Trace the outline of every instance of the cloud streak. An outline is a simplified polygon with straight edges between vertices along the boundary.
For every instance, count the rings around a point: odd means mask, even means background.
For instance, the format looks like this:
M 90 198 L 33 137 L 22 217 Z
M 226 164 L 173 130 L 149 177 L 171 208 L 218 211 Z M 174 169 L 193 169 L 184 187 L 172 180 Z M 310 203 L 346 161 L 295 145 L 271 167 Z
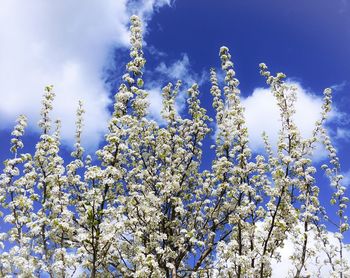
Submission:
M 181 58 L 170 63 L 161 62 L 155 69 L 153 72 L 149 72 L 147 73 L 155 78 L 149 83 L 146 87 L 149 94 L 149 99 L 150 105 L 149 110 L 151 118 L 162 124 L 163 120 L 160 113 L 162 108 L 162 88 L 170 82 L 174 84 L 180 79 L 182 83 L 179 94 L 176 99 L 176 108 L 179 114 L 184 110 L 187 94 L 187 90 L 195 83 L 200 84 L 204 83 L 205 73 L 199 74 L 193 71 L 191 65 L 190 60 L 187 54 L 183 54 Z

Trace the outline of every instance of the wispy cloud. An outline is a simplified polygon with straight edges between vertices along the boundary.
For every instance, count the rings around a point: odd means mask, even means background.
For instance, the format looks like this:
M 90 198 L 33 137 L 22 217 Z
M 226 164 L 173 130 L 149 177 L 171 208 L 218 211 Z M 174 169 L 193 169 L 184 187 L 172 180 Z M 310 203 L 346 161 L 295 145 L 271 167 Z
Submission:
M 336 129 L 336 133 L 334 137 L 338 140 L 340 139 L 342 140 L 349 141 L 350 139 L 350 130 L 345 128 L 339 127 Z
M 348 82 L 346 81 L 342 81 L 341 83 L 335 84 L 330 87 L 333 91 L 342 91 L 348 84 Z
M 181 80 L 183 84 L 176 100 L 176 107 L 178 112 L 181 113 L 185 106 L 185 102 L 187 95 L 187 91 L 194 83 L 201 84 L 204 82 L 205 78 L 204 72 L 200 73 L 194 72 L 187 54 L 183 54 L 181 58 L 170 63 L 161 62 L 155 69 L 154 71 L 147 73 L 153 77 L 153 81 L 149 83 L 146 87 L 149 93 L 150 108 L 149 109 L 151 117 L 157 121 L 157 122 L 162 123 L 162 118 L 160 114 L 162 107 L 162 87 L 166 85 L 170 82 L 174 84 L 179 80 Z
M 137 1 L 119 0 L 93 1 L 82 1 L 56 0 L 48 2 L 43 0 L 37 0 L 26 2 L 15 0 L 5 0 L 1 2 L 0 17 L 0 99 L 0 128 L 11 127 L 18 114 L 26 114 L 30 120 L 30 128 L 35 128 L 39 118 L 40 106 L 40 100 L 44 86 L 53 83 L 57 95 L 54 105 L 53 117 L 62 119 L 62 135 L 64 142 L 71 144 L 74 138 L 75 114 L 78 100 L 83 100 L 86 111 L 83 144 L 88 147 L 95 148 L 106 128 L 109 115 L 108 106 L 111 101 L 108 87 L 105 83 L 104 69 L 113 61 L 112 54 L 115 49 L 128 47 L 128 32 L 129 17 L 133 11 L 132 6 L 137 2 L 138 12 L 146 21 L 150 19 L 155 10 L 171 2 L 166 0 L 151 0 Z
M 166 63 L 162 62 L 156 67 L 155 72 L 163 76 L 163 79 L 167 79 L 170 81 L 174 81 L 181 80 L 185 86 L 189 87 L 195 83 L 199 84 L 203 83 L 204 79 L 203 72 L 201 75 L 193 71 L 192 67 L 191 67 L 189 58 L 187 54 L 182 54 L 182 58 L 172 63 L 167 65 Z
M 347 186 L 345 187 L 349 187 L 350 185 L 350 169 L 346 171 L 341 173 L 343 175 L 343 179 L 341 181 L 342 185 Z

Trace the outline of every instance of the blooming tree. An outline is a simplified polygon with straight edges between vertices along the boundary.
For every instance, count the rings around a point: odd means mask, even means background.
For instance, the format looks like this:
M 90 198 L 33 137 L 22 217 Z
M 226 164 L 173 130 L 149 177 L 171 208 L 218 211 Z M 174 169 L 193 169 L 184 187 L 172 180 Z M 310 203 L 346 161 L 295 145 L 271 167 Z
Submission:
M 223 84 L 219 83 L 215 69 L 210 70 L 211 91 L 216 117 L 216 131 L 209 128 L 210 119 L 199 101 L 199 86 L 195 83 L 188 90 L 186 118 L 176 110 L 176 98 L 182 86 L 180 80 L 174 85 L 170 83 L 163 88 L 163 105 L 161 113 L 165 123 L 159 124 L 148 117 L 148 95 L 142 78 L 145 59 L 142 50 L 142 31 L 139 17 L 131 16 L 131 58 L 115 98 L 114 107 L 103 146 L 96 152 L 98 159 L 94 160 L 84 152 L 81 143 L 84 110 L 81 101 L 77 109 L 76 142 L 69 163 L 60 156 L 60 122 L 49 119 L 55 95 L 52 86 L 46 87 L 42 103 L 40 126 L 42 132 L 33 155 L 22 152 L 24 131 L 27 124 L 25 116 L 20 116 L 12 133 L 11 157 L 4 162 L 4 168 L 0 178 L 0 199 L 3 222 L 0 237 L 0 277 L 37 277 L 44 275 L 57 277 L 270 277 L 273 271 L 271 263 L 279 260 L 281 251 L 287 240 L 293 242 L 294 252 L 291 258 L 290 277 L 319 277 L 323 267 L 329 266 L 331 277 L 350 277 L 350 263 L 344 256 L 344 235 L 349 228 L 345 211 L 348 201 L 341 180 L 339 159 L 324 124 L 331 109 L 331 89 L 325 89 L 322 111 L 310 138 L 303 138 L 294 121 L 296 89 L 284 81 L 286 77 L 282 72 L 272 76 L 265 64 L 260 64 L 260 72 L 270 87 L 280 111 L 281 126 L 277 146 L 272 146 L 264 134 L 265 152 L 255 155 L 249 147 L 248 132 L 240 99 L 239 82 L 235 76 L 234 66 L 228 47 L 221 47 L 219 54 L 225 76 Z M 329 163 L 322 166 L 334 190 L 330 202 L 337 207 L 337 219 L 331 219 L 319 201 L 320 187 L 315 177 L 316 169 L 311 162 L 316 143 L 322 143 L 329 154 Z M 200 168 L 203 155 L 203 141 L 211 132 L 215 132 L 215 157 L 206 171 Z M 333 241 L 327 229 L 332 223 L 337 229 Z M 316 268 L 309 267 L 311 261 L 316 261 Z

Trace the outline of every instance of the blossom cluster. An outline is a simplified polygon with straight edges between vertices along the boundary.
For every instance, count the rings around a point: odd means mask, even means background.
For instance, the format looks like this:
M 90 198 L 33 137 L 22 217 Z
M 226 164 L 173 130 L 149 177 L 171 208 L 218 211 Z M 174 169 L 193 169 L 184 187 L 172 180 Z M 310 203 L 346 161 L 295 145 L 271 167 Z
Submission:
M 348 277 L 350 273 L 350 262 L 344 255 L 345 248 L 344 237 L 349 228 L 346 212 L 348 200 L 342 181 L 339 158 L 324 125 L 331 108 L 331 89 L 325 89 L 322 111 L 310 138 L 303 138 L 294 120 L 296 95 L 296 89 L 285 82 L 286 75 L 282 73 L 272 75 L 265 64 L 260 64 L 260 71 L 276 100 L 280 113 L 281 125 L 276 148 L 270 144 L 268 137 L 264 134 L 265 152 L 255 155 L 249 147 L 248 132 L 240 97 L 239 84 L 228 47 L 221 47 L 219 53 L 224 80 L 219 82 L 215 68 L 210 71 L 211 91 L 215 113 L 216 131 L 210 128 L 211 119 L 200 101 L 201 93 L 198 84 L 193 84 L 187 91 L 187 113 L 179 113 L 176 108 L 176 99 L 182 87 L 181 81 L 164 86 L 162 91 L 163 105 L 161 112 L 165 124 L 160 125 L 148 117 L 148 92 L 144 89 L 143 70 L 146 62 L 142 49 L 142 25 L 138 16 L 131 16 L 131 40 L 130 59 L 115 97 L 115 101 L 104 143 L 96 153 L 96 159 L 85 153 L 81 139 L 84 123 L 83 103 L 79 102 L 76 118 L 76 141 L 69 163 L 61 157 L 60 122 L 50 119 L 55 94 L 51 85 L 45 88 L 39 125 L 42 131 L 33 155 L 23 152 L 23 138 L 27 122 L 25 116 L 20 116 L 12 133 L 10 158 L 5 161 L 0 180 L 1 227 L 0 232 L 0 277 L 7 277 L 108 277 L 270 277 L 273 271 L 272 261 L 280 260 L 280 251 L 288 239 L 293 242 L 292 264 L 289 271 L 291 277 L 318 277 L 322 267 L 329 266 L 329 277 Z M 329 201 L 337 208 L 336 219 L 328 216 L 319 199 L 322 190 L 316 178 L 316 168 L 311 160 L 316 143 L 322 143 L 329 154 L 329 162 L 322 166 L 334 191 Z M 211 132 L 215 133 L 214 156 L 210 166 L 203 171 L 203 142 Z M 327 229 L 333 223 L 336 229 L 336 244 L 330 239 Z M 308 264 L 316 259 L 316 270 L 310 270 Z M 327 261 L 317 260 L 321 253 L 326 255 Z M 315 250 L 315 240 L 320 249 Z

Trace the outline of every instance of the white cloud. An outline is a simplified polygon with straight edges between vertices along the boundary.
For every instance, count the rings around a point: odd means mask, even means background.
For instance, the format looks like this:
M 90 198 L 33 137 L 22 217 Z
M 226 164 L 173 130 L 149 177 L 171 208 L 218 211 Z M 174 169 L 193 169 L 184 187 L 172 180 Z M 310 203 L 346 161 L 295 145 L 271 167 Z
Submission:
M 189 87 L 195 83 L 201 84 L 203 81 L 203 77 L 202 77 L 197 74 L 193 72 L 192 72 L 190 63 L 189 58 L 187 54 L 183 54 L 181 59 L 178 60 L 169 65 L 167 65 L 163 62 L 158 65 L 155 70 L 155 72 L 160 74 L 166 77 L 172 81 L 174 81 L 181 80 L 185 86 Z
M 173 0 L 135 0 L 130 3 L 129 4 L 129 8 L 132 13 L 137 14 L 145 19 L 149 19 L 152 15 L 155 10 L 157 10 L 162 7 L 167 5 L 170 6 L 175 1 Z
M 154 87 L 147 90 L 149 94 L 148 98 L 149 100 L 149 111 L 151 118 L 158 122 L 160 124 L 164 124 L 164 121 L 161 115 L 162 103 L 162 95 L 161 88 Z
M 278 138 L 278 132 L 281 126 L 280 119 L 280 113 L 276 101 L 269 88 L 256 88 L 249 97 L 242 99 L 242 104 L 245 109 L 245 114 L 249 135 L 250 145 L 254 151 L 260 151 L 265 147 L 261 136 L 263 132 L 266 132 L 272 145 L 276 145 Z M 299 128 L 302 136 L 306 138 L 310 137 L 315 126 L 315 122 L 320 119 L 321 108 L 322 104 L 322 98 L 309 92 L 298 83 L 290 83 L 297 88 L 297 100 L 295 105 L 296 111 L 294 118 L 295 122 Z M 322 149 L 318 148 L 315 153 L 315 159 L 321 159 L 327 155 Z M 332 120 L 335 116 L 336 112 L 331 115 Z
M 348 82 L 346 81 L 342 81 L 341 83 L 335 84 L 330 87 L 333 91 L 340 91 L 344 90 L 344 89 L 348 84 Z
M 152 82 L 148 85 L 147 90 L 149 93 L 149 97 L 150 105 L 149 109 L 151 117 L 161 124 L 163 123 L 163 121 L 160 113 L 162 108 L 162 89 L 159 84 L 167 85 L 171 81 L 174 85 L 178 80 L 182 80 L 182 85 L 178 96 L 176 100 L 176 108 L 179 113 L 184 109 L 187 95 L 187 90 L 195 83 L 202 84 L 204 80 L 204 73 L 198 74 L 193 71 L 189 58 L 187 54 L 183 54 L 181 58 L 169 64 L 162 62 L 157 66 L 153 73 L 149 73 L 155 76 L 156 80 L 155 82 Z
M 84 1 L 54 0 L 49 2 L 42 0 L 35 0 L 30 2 L 15 0 L 5 0 L 1 2 L 0 17 L 0 99 L 0 128 L 11 127 L 18 114 L 26 114 L 30 119 L 30 127 L 34 128 L 39 118 L 40 106 L 40 101 L 44 86 L 54 84 L 57 95 L 54 105 L 53 117 L 62 119 L 62 136 L 64 141 L 71 144 L 74 137 L 75 110 L 79 99 L 84 101 L 86 111 L 83 143 L 88 147 L 95 148 L 106 128 L 109 115 L 108 106 L 111 102 L 108 89 L 104 81 L 103 71 L 108 65 L 113 50 L 117 47 L 128 47 L 128 30 L 129 16 L 132 11 L 129 0 Z M 145 18 L 150 18 L 154 10 L 170 2 L 163 0 L 145 0 L 138 2 L 139 13 Z
M 302 273 L 302 277 L 327 277 L 331 277 L 330 273 L 332 270 L 330 264 L 323 262 L 328 262 L 327 255 L 322 249 L 319 242 L 315 240 L 315 233 L 311 232 L 309 234 L 309 243 L 307 249 L 310 253 L 312 249 L 312 251 L 316 253 L 313 257 L 308 259 L 306 263 L 307 272 L 304 270 Z M 290 258 L 294 252 L 294 246 L 293 241 L 289 237 L 285 242 L 283 247 L 277 250 L 281 256 L 281 261 L 279 262 L 273 259 L 272 266 L 272 278 L 289 277 L 293 277 L 295 276 L 290 274 L 296 271 Z M 329 242 L 328 249 L 329 245 L 338 246 L 338 240 L 333 232 L 327 231 L 327 237 Z M 343 257 L 347 264 L 350 263 L 349 259 L 350 255 L 349 245 L 347 245 L 348 248 L 343 248 Z M 350 274 L 348 271 L 345 277 Z M 311 275 L 312 276 L 307 276 L 307 274 Z
M 341 173 L 343 176 L 343 180 L 342 178 L 341 184 L 347 187 L 349 187 L 350 183 L 350 169 L 346 171 Z
M 337 127 L 335 137 L 337 139 L 347 140 L 346 141 L 350 139 L 350 130 L 349 130 L 345 128 Z
M 327 238 L 328 242 L 325 247 L 316 233 L 316 227 L 310 224 L 309 226 L 307 249 L 307 253 L 304 267 L 301 273 L 301 277 L 334 277 L 329 274 L 332 270 L 326 252 L 332 253 L 333 263 L 339 258 L 339 253 L 333 250 L 338 250 L 339 242 L 334 232 L 326 230 L 323 235 Z M 299 256 L 303 246 L 304 226 L 302 222 L 300 222 L 294 227 L 292 232 L 288 232 L 287 237 L 283 242 L 283 246 L 278 247 L 274 253 L 274 258 L 271 259 L 272 278 L 280 278 L 295 277 L 295 267 L 291 256 Z M 225 255 L 222 258 L 220 257 L 232 248 L 236 248 L 234 241 L 229 242 L 231 243 L 224 244 L 222 249 L 219 249 L 216 255 L 215 266 L 217 263 L 222 267 L 232 267 L 236 258 Z M 258 238 L 266 236 L 265 223 L 261 221 L 255 223 L 256 227 L 255 233 Z M 344 266 L 347 267 L 350 263 L 350 245 L 344 242 L 343 247 Z M 347 269 L 344 277 L 350 277 L 349 269 Z

